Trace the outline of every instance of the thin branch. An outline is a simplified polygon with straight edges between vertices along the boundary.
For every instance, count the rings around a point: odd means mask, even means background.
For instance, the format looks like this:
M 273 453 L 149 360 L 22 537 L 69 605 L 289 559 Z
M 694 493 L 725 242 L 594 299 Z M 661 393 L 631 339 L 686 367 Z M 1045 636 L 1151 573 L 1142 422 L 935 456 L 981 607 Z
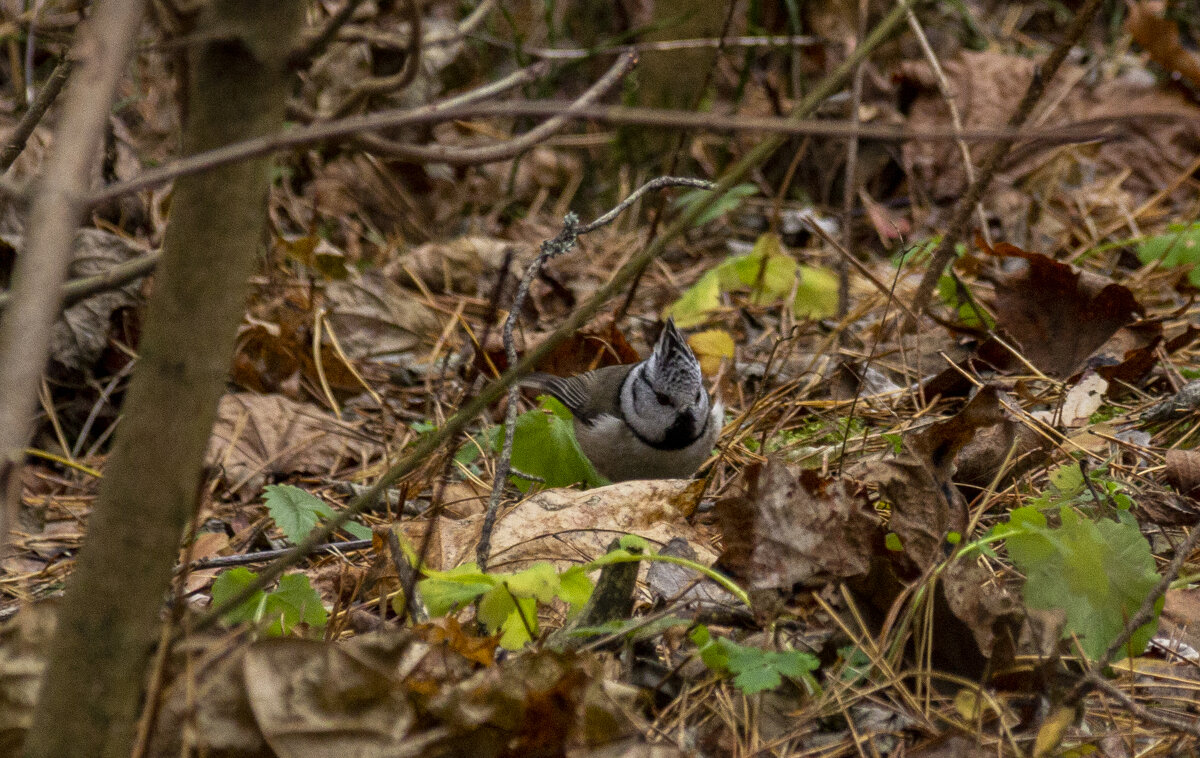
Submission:
M 565 114 L 572 101 L 549 100 L 545 101 L 458 104 L 485 90 L 500 90 L 531 80 L 546 69 L 539 63 L 498 82 L 449 100 L 413 109 L 392 109 L 292 129 L 283 133 L 250 140 L 183 158 L 143 173 L 127 181 L 110 184 L 91 193 L 89 203 L 98 204 L 116 197 L 167 183 L 176 178 L 277 151 L 327 143 L 371 131 L 408 125 L 429 124 L 469 118 L 563 115 L 575 120 L 595 120 L 615 124 L 634 124 L 657 127 L 802 135 L 839 139 L 854 138 L 895 142 L 922 141 L 998 141 L 1018 138 L 1043 140 L 1048 145 L 1118 138 L 1122 125 L 1152 121 L 1175 122 L 1184 117 L 1177 113 L 1129 114 L 1083 120 L 1049 128 L 1035 129 L 994 128 L 959 131 L 952 128 L 910 129 L 884 125 L 861 124 L 856 130 L 844 122 L 799 120 L 777 117 L 751 117 L 621 106 L 587 106 Z M 21 197 L 28 189 L 0 179 L 0 193 Z M 461 152 L 449 158 L 461 159 Z
M 151 272 L 157 265 L 161 257 L 161 251 L 155 251 L 134 259 L 115 265 L 101 273 L 68 281 L 61 289 L 62 308 L 66 308 L 97 293 L 116 289 Z M 8 307 L 13 294 L 8 291 L 0 291 L 0 312 Z
M 1118 687 L 1106 680 L 1096 672 L 1092 672 L 1086 680 L 1091 686 L 1116 700 L 1135 717 L 1154 724 L 1196 736 L 1200 738 L 1200 724 L 1193 718 L 1176 718 L 1156 712 L 1144 706 Z
M 614 65 L 577 99 L 563 110 L 519 137 L 501 142 L 475 147 L 464 147 L 441 145 L 413 145 L 397 142 L 375 135 L 361 135 L 358 140 L 368 150 L 385 153 L 392 157 L 414 162 L 439 162 L 463 165 L 494 162 L 507 159 L 527 150 L 560 130 L 581 111 L 591 105 L 616 84 L 637 62 L 636 54 L 627 52 L 618 58 Z
M 616 206 L 589 224 L 580 226 L 578 217 L 574 212 L 566 214 L 561 231 L 553 239 L 542 242 L 538 256 L 528 266 L 521 280 L 503 327 L 503 341 L 509 366 L 516 365 L 519 358 L 513 337 L 515 326 L 527 298 L 529 289 L 546 262 L 565 254 L 573 249 L 579 236 L 593 231 L 610 223 L 647 192 L 668 187 L 681 186 L 713 190 L 717 187 L 713 182 L 689 178 L 659 177 L 645 184 Z M 517 384 L 509 386 L 508 393 L 503 446 L 496 467 L 492 489 L 482 526 L 480 539 L 477 548 L 477 562 L 481 571 L 486 569 L 491 547 L 491 539 L 504 487 L 512 470 L 511 459 L 516 427 L 519 392 Z
M 936 79 L 940 93 L 947 107 L 952 126 L 957 131 L 962 132 L 962 122 L 955 99 L 944 70 L 932 48 L 916 14 L 910 9 L 907 15 L 909 24 Z M 964 139 L 956 139 L 962 157 L 966 177 L 968 184 L 975 183 L 975 171 L 969 147 Z M 987 242 L 991 245 L 991 239 L 987 227 L 987 222 L 982 203 L 977 202 L 975 208 L 979 219 L 981 232 Z
M 409 37 L 404 65 L 401 71 L 391 76 L 372 77 L 358 84 L 355 88 L 354 97 L 397 91 L 406 87 L 414 81 L 420 70 L 422 39 L 422 18 L 417 0 L 405 0 L 405 4 L 409 23 Z
M 923 312 L 928 306 L 943 269 L 954 259 L 956 245 L 963 239 L 972 213 L 991 182 L 1002 161 L 1017 141 L 1015 137 L 998 141 L 986 157 L 975 181 L 971 183 L 955 208 L 955 213 L 932 256 L 914 297 L 914 311 Z M 1043 65 L 1036 70 L 1025 93 L 1007 123 L 1008 129 L 1019 129 L 1027 120 L 1034 106 L 1042 97 L 1047 83 L 1052 80 L 1070 50 L 1080 38 L 1102 4 L 1102 0 L 1088 0 L 1077 12 L 1063 38 L 1049 55 Z
M 20 119 L 13 132 L 0 150 L 0 173 L 9 169 L 23 150 L 30 136 L 48 109 L 58 96 L 66 82 L 73 66 L 71 58 L 63 58 L 56 66 L 33 102 Z
M 761 141 L 725 171 L 710 195 L 684 210 L 657 239 L 632 258 L 586 301 L 582 303 L 544 340 L 466 403 L 440 427 L 420 437 L 406 456 L 380 477 L 378 481 L 331 519 L 313 531 L 287 554 L 262 569 L 258 577 L 221 604 L 211 608 L 194 623 L 193 630 L 199 631 L 212 625 L 225 613 L 274 581 L 289 567 L 297 563 L 362 510 L 372 504 L 393 484 L 417 470 L 429 456 L 448 440 L 464 431 L 483 410 L 499 399 L 514 382 L 527 374 L 563 341 L 573 334 L 607 302 L 632 281 L 637 271 L 649 261 L 661 255 L 669 242 L 686 231 L 730 189 L 783 144 L 784 137 L 773 136 Z M 860 60 L 889 38 L 904 19 L 905 0 L 880 21 L 872 32 L 847 59 L 832 72 L 816 83 L 794 110 L 795 119 L 805 119 L 828 97 L 840 87 Z
M 333 15 L 329 19 L 323 29 L 305 46 L 294 54 L 291 60 L 293 66 L 302 65 L 319 57 L 333 41 L 341 29 L 351 18 L 364 0 L 346 0 L 345 4 Z
M 88 199 L 90 204 L 96 205 L 120 196 L 163 184 L 178 178 L 232 163 L 257 157 L 282 150 L 319 144 L 360 133 L 406 125 L 437 123 L 471 115 L 480 105 L 467 109 L 477 100 L 535 80 L 546 73 L 547 65 L 535 64 L 492 83 L 444 101 L 412 109 L 394 109 L 301 127 L 285 132 L 244 141 L 184 158 L 143 173 L 129 180 L 111 184 L 92 193 Z
M 600 55 L 630 49 L 637 53 L 646 52 L 679 51 L 725 47 L 751 47 L 792 48 L 828 44 L 828 39 L 811 35 L 784 35 L 780 36 L 748 36 L 727 38 L 719 37 L 668 40 L 636 43 L 628 46 L 594 49 L 564 48 L 536 48 L 524 47 L 520 50 L 525 54 L 538 59 L 569 61 L 591 59 Z M 475 36 L 488 44 L 512 50 L 517 48 L 511 42 L 483 34 Z
M 176 574 L 186 570 L 190 572 L 207 569 L 239 566 L 265 562 L 277 559 L 289 552 L 290 548 L 281 548 L 238 555 L 222 556 L 197 560 L 185 565 L 180 565 L 175 568 Z M 326 552 L 337 553 L 364 550 L 372 547 L 372 539 L 345 541 L 321 544 L 314 547 L 314 552 Z
M 844 246 L 847 250 L 853 247 L 853 214 L 857 188 L 856 174 L 857 170 L 859 140 L 856 135 L 848 140 L 843 192 L 842 229 Z M 843 320 L 849 309 L 849 283 L 850 273 L 848 261 L 843 256 L 837 260 L 838 288 L 837 317 Z M 865 59 L 856 67 L 852 81 L 850 108 L 851 125 L 856 131 L 860 124 L 860 108 L 866 61 Z M 859 0 L 858 5 L 856 42 L 866 36 L 867 0 Z
M 99 157 L 109 110 L 132 49 L 145 5 L 139 0 L 103 0 L 95 5 L 87 23 L 81 25 L 72 49 L 77 56 L 83 51 L 80 75 L 71 79 L 55 134 L 55 148 L 49 154 L 43 176 L 35 184 L 26 251 L 16 259 L 11 305 L 0 318 L 0 554 L 7 540 L 9 521 L 20 499 L 21 479 L 19 473 L 32 423 L 34 401 L 42 372 L 49 357 L 51 330 L 59 312 L 59 294 L 70 265 L 76 229 L 82 219 L 88 181 Z

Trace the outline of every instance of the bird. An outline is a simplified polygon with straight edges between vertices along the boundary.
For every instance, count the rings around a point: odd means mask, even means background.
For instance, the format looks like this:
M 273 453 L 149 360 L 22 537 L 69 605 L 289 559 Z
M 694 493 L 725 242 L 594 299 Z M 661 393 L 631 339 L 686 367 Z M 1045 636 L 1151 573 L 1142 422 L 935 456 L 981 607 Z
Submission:
M 574 431 L 580 447 L 597 472 L 612 482 L 640 479 L 686 478 L 694 474 L 713 449 L 723 422 L 722 403 L 711 400 L 704 386 L 699 362 L 672 319 L 668 319 L 649 357 L 638 363 L 605 367 L 574 376 L 562 377 L 533 373 L 522 383 L 540 390 L 562 403 L 574 415 Z

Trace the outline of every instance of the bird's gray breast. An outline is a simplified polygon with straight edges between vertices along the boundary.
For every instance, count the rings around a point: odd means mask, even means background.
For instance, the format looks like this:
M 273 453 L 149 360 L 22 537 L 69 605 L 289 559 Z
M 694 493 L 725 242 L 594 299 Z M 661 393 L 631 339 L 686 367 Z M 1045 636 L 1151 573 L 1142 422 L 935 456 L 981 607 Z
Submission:
M 575 422 L 576 436 L 581 448 L 599 473 L 614 482 L 636 479 L 689 478 L 708 457 L 715 443 L 720 430 L 722 411 L 719 407 L 714 407 L 703 433 L 688 444 L 674 449 L 659 449 L 644 443 L 620 417 L 608 414 L 594 418 L 590 423 Z

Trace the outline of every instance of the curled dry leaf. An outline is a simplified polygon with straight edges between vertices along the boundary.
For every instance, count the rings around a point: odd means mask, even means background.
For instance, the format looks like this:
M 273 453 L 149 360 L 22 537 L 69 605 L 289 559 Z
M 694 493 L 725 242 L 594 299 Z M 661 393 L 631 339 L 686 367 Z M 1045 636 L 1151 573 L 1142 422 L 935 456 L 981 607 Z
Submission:
M 197 751 L 227 758 L 357 756 L 399 758 L 422 755 L 431 743 L 448 738 L 448 733 L 434 724 L 426 732 L 415 732 L 415 708 L 426 695 L 467 679 L 477 666 L 447 645 L 426 643 L 408 630 L 394 630 L 362 635 L 341 643 L 290 638 L 263 640 L 227 653 L 224 642 L 212 641 L 210 650 L 199 650 L 220 663 L 183 673 L 166 686 L 162 711 L 147 754 L 153 758 L 181 755 L 181 737 L 187 731 Z
M 975 560 L 960 559 L 950 562 L 943 571 L 938 591 L 954 619 L 944 618 L 936 626 L 935 655 L 944 661 L 942 668 L 970 676 L 978 676 L 983 670 L 984 659 L 992 661 L 998 652 L 1004 659 L 998 663 L 1009 664 L 1016 652 L 1012 643 L 1020 637 L 1020 628 L 1025 619 L 1024 610 L 1019 600 L 995 583 L 990 573 Z M 976 660 L 978 671 L 970 671 L 968 661 Z M 964 631 L 970 634 L 969 638 L 962 636 Z
M 286 638 L 261 641 L 245 651 L 243 670 L 247 699 L 265 741 L 279 758 L 339 758 L 346 755 L 368 756 L 419 755 L 404 740 L 414 723 L 415 713 L 402 682 L 390 672 L 408 647 L 402 637 L 369 637 L 354 649 L 313 640 Z M 385 639 L 397 644 L 381 649 L 369 647 L 369 640 L 378 643 Z
M 499 666 L 486 668 L 454 687 L 445 689 L 429 702 L 429 711 L 446 725 L 453 736 L 446 742 L 459 748 L 455 755 L 564 755 L 570 749 L 602 745 L 637 734 L 640 725 L 634 721 L 639 690 L 604 678 L 601 661 L 591 656 L 542 649 L 511 658 Z
M 769 458 L 766 464 L 753 464 L 745 470 L 734 495 L 718 501 L 716 511 L 725 547 L 718 564 L 749 590 L 777 589 L 789 592 L 794 585 L 815 586 L 835 579 L 866 575 L 879 531 L 879 519 L 864 498 L 850 493 L 844 481 L 820 477 L 815 471 L 804 469 L 794 472 L 777 459 Z
M 206 457 L 206 465 L 221 468 L 226 482 L 233 486 L 243 485 L 252 479 L 259 483 L 268 476 L 299 473 L 327 473 L 336 462 L 350 456 L 364 461 L 379 453 L 378 445 L 358 438 L 350 428 L 316 406 L 297 402 L 279 395 L 260 395 L 249 393 L 232 393 L 222 397 Z M 248 489 L 250 496 L 256 495 L 258 488 L 257 484 Z

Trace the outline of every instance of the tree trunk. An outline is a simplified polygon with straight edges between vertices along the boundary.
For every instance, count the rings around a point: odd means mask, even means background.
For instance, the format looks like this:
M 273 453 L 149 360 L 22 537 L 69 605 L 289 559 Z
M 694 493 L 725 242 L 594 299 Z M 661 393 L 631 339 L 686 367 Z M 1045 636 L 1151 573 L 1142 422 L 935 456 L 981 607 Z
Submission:
M 29 758 L 101 756 L 123 758 L 129 754 L 149 660 L 183 530 L 196 501 L 205 450 L 243 310 L 246 288 L 262 238 L 270 176 L 269 157 L 228 166 L 177 181 L 163 255 L 148 308 L 138 363 L 126 399 L 124 414 L 76 569 L 68 585 L 39 706 L 24 751 Z M 188 154 L 280 130 L 290 83 L 286 63 L 304 14 L 301 0 L 213 0 L 201 13 L 196 46 L 189 57 L 188 112 L 183 143 Z

